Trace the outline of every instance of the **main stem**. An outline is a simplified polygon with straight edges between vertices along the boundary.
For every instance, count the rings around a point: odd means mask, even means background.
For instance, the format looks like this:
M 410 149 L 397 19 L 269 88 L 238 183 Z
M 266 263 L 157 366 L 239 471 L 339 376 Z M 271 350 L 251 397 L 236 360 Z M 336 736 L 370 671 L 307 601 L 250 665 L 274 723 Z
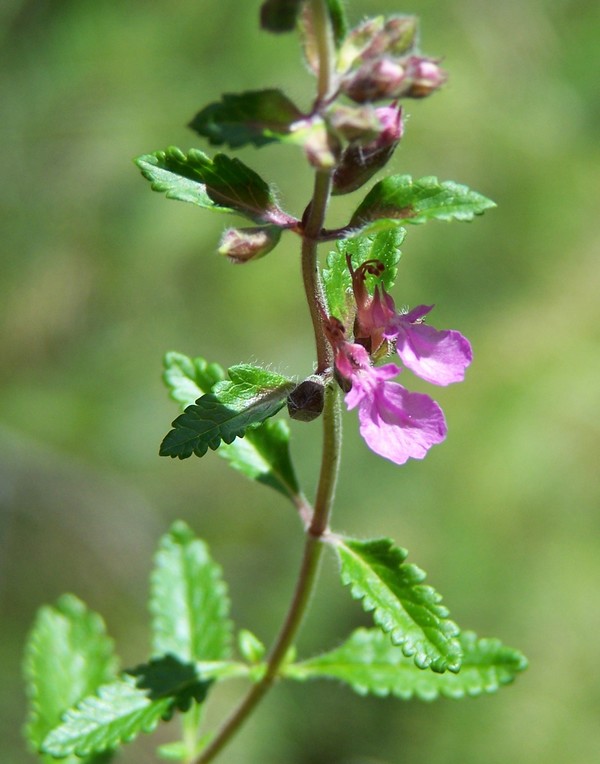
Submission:
M 250 690 L 197 759 L 194 764 L 206 764 L 214 759 L 229 742 L 276 680 L 282 664 L 297 635 L 315 587 L 323 546 L 322 537 L 326 533 L 333 504 L 341 451 L 341 419 L 339 390 L 331 380 L 326 386 L 323 416 L 323 447 L 319 480 L 313 514 L 308 525 L 301 565 L 294 593 L 283 625 L 268 657 L 264 675 Z M 326 305 L 317 264 L 317 241 L 324 222 L 331 189 L 331 171 L 317 170 L 315 177 L 313 194 L 304 226 L 302 245 L 302 272 L 305 291 L 314 331 L 317 359 L 317 373 L 323 373 L 333 365 L 332 353 L 323 331 L 323 317 L 326 313 Z M 320 62 L 317 102 L 325 100 L 330 90 L 332 65 L 332 46 L 330 25 L 325 0 L 310 0 Z

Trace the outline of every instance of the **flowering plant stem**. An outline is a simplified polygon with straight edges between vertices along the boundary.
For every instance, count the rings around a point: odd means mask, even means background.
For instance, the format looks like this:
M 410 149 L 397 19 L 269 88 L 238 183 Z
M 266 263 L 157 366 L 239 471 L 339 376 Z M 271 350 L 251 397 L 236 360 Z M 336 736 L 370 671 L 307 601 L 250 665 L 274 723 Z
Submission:
M 196 760 L 194 764 L 205 764 L 213 760 L 232 738 L 271 687 L 285 658 L 297 635 L 315 588 L 323 547 L 322 538 L 327 529 L 333 503 L 341 453 L 341 402 L 337 385 L 331 383 L 327 385 L 324 402 L 322 459 L 315 504 L 310 521 L 306 526 L 306 536 L 301 565 L 293 597 L 281 630 L 271 649 L 262 679 L 254 685 L 218 731 L 211 742 Z M 317 237 L 323 226 L 331 189 L 331 172 L 320 170 L 315 173 L 314 191 L 310 202 L 302 239 L 302 271 L 305 291 L 314 330 L 317 355 L 317 372 L 323 372 L 332 365 L 332 354 L 323 329 L 323 316 L 327 314 L 317 264 Z M 319 56 L 319 98 L 323 98 L 329 90 L 330 55 L 331 37 L 324 0 L 313 0 L 313 5 Z
M 160 747 L 160 756 L 190 764 L 208 764 L 225 748 L 277 680 L 337 679 L 359 693 L 402 698 L 466 697 L 495 691 L 527 666 L 520 652 L 459 628 L 420 568 L 405 561 L 408 552 L 388 538 L 352 539 L 329 529 L 341 456 L 341 399 L 358 413 L 360 433 L 371 450 L 397 465 L 426 456 L 430 448 L 446 439 L 447 427 L 442 408 L 429 396 L 392 381 L 405 369 L 434 386 L 462 382 L 473 355 L 469 341 L 456 330 L 438 330 L 425 321 L 434 306 L 425 304 L 398 311 L 390 291 L 394 285 L 406 224 L 470 219 L 495 205 L 487 198 L 456 182 L 394 174 L 374 184 L 342 228 L 324 228 L 330 197 L 357 191 L 388 162 L 404 131 L 401 98 L 423 98 L 446 82 L 437 60 L 420 55 L 415 17 L 398 15 L 367 19 L 351 30 L 341 0 L 263 0 L 260 13 L 262 28 L 278 33 L 299 31 L 307 65 L 316 78 L 316 94 L 308 114 L 297 107 L 282 91 L 272 88 L 228 95 L 199 111 L 189 126 L 215 145 L 241 146 L 291 142 L 300 145 L 315 174 L 312 195 L 300 220 L 280 208 L 272 186 L 248 166 L 222 152 L 212 158 L 195 148 L 186 153 L 175 147 L 138 157 L 136 163 L 154 190 L 204 209 L 241 215 L 254 225 L 224 230 L 218 251 L 239 265 L 262 258 L 277 246 L 282 235 L 299 235 L 302 279 L 314 335 L 316 363 L 302 381 L 244 362 L 227 368 L 173 351 L 166 354 L 164 380 L 182 411 L 161 443 L 159 455 L 182 459 L 217 451 L 237 472 L 278 492 L 295 505 L 305 533 L 301 564 L 287 614 L 269 652 L 252 632 L 238 630 L 237 657 L 232 656 L 234 630 L 226 584 L 205 543 L 184 522 L 176 521 L 160 542 L 151 579 L 152 653 L 148 662 L 120 671 L 102 619 L 74 596 L 61 597 L 54 608 L 41 608 L 27 646 L 26 669 L 31 706 L 27 735 L 41 757 L 96 759 L 181 712 L 183 739 Z M 316 585 L 324 547 L 338 558 L 341 582 L 373 617 L 374 627 L 356 629 L 338 648 L 297 661 L 294 646 Z M 294 469 L 287 421 L 273 418 L 286 406 L 291 419 L 310 422 L 322 415 L 321 465 L 314 503 L 307 500 Z M 251 680 L 251 688 L 213 735 L 200 734 L 201 712 L 212 684 L 238 676 Z M 337 240 L 323 264 L 316 258 L 319 242 Z M 64 655 L 59 671 L 47 656 Z M 380 363 L 394 352 L 401 363 Z

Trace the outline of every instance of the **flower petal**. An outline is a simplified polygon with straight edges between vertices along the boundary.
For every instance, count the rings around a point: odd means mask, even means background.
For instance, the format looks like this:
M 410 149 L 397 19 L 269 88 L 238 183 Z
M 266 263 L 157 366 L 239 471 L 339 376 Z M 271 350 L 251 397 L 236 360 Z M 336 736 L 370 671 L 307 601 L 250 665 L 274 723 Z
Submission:
M 440 406 L 427 395 L 409 392 L 397 383 L 383 381 L 373 392 L 371 396 L 364 396 L 359 403 L 360 432 L 369 447 L 376 453 L 398 464 L 403 464 L 410 458 L 422 459 L 431 446 L 444 440 L 447 430 L 444 416 Z M 352 390 L 346 397 L 351 395 Z
M 353 409 L 365 398 L 372 398 L 381 384 L 397 376 L 402 371 L 399 367 L 393 363 L 378 367 L 374 367 L 366 366 L 361 368 L 355 369 L 351 377 L 352 383 L 352 388 L 346 395 L 345 400 L 349 410 Z M 365 350 L 366 359 L 368 359 L 368 355 Z M 358 347 L 353 345 L 350 347 Z
M 472 362 L 472 351 L 470 343 L 462 334 L 453 330 L 439 331 L 427 324 L 412 324 L 401 318 L 395 323 L 394 332 L 396 343 L 396 349 L 405 366 L 418 376 L 431 383 L 443 386 L 464 380 L 465 368 Z

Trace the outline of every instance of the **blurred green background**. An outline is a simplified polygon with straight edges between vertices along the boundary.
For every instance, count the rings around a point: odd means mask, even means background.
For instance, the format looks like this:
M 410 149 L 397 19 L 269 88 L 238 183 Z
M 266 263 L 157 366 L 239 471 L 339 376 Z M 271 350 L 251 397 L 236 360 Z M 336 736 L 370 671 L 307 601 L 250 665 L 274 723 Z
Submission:
M 25 704 L 20 676 L 21 648 L 38 606 L 70 590 L 103 614 L 126 666 L 148 656 L 146 583 L 156 540 L 174 518 L 184 518 L 206 539 L 227 573 L 236 621 L 270 642 L 285 611 L 303 543 L 298 520 L 278 495 L 231 472 L 215 455 L 183 462 L 157 458 L 157 446 L 177 411 L 160 384 L 162 354 L 171 349 L 229 364 L 249 360 L 302 376 L 312 370 L 313 346 L 299 278 L 297 243 L 291 236 L 270 256 L 249 267 L 233 267 L 213 253 L 223 225 L 234 221 L 152 194 L 130 158 L 170 145 L 207 147 L 184 126 L 199 108 L 225 92 L 275 85 L 308 107 L 314 86 L 301 63 L 295 36 L 269 36 L 257 29 L 258 0 L 129 0 L 3 0 L 1 5 L 2 211 L 0 458 L 1 735 L 3 764 L 34 762 L 20 738 Z M 449 438 L 425 459 L 399 468 L 372 455 L 358 437 L 355 415 L 348 415 L 335 528 L 360 536 L 391 535 L 429 575 L 460 624 L 524 650 L 531 662 L 529 671 L 495 697 L 428 704 L 360 698 L 333 683 L 277 687 L 221 760 L 235 764 L 532 764 L 597 763 L 600 749 L 598 648 L 600 392 L 598 64 L 599 4 L 590 0 L 474 0 L 393 2 L 353 0 L 348 10 L 353 23 L 366 13 L 401 11 L 421 16 L 424 53 L 443 56 L 451 81 L 435 98 L 406 104 L 407 130 L 390 170 L 460 181 L 497 200 L 499 207 L 471 225 L 442 223 L 408 230 L 395 297 L 398 304 L 436 303 L 435 326 L 459 329 L 472 340 L 476 357 L 465 384 L 435 391 L 449 422 Z M 298 647 L 303 655 L 334 644 L 367 619 L 341 588 L 329 560 Z M 298 215 L 306 204 L 312 177 L 292 147 L 242 150 L 240 157 L 278 186 L 285 208 Z M 313 488 L 319 426 L 293 423 L 294 450 L 309 494 Z M 214 724 L 243 692 L 241 683 L 217 689 L 208 716 Z M 119 760 L 133 764 L 154 761 L 155 735 L 128 746 Z M 329 223 L 343 223 L 360 196 L 335 200 Z M 177 734 L 175 721 L 160 733 L 164 742 Z

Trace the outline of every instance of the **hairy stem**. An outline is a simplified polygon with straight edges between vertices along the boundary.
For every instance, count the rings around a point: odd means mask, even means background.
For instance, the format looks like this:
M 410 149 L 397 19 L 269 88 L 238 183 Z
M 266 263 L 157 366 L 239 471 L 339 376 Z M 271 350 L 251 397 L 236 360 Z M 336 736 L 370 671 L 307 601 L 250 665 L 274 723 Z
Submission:
M 323 446 L 320 473 L 314 510 L 311 517 L 307 516 L 308 503 L 304 501 L 297 505 L 306 524 L 306 535 L 301 565 L 294 593 L 285 620 L 268 656 L 264 675 L 251 689 L 217 732 L 213 739 L 196 760 L 195 764 L 206 764 L 214 759 L 229 742 L 276 680 L 282 664 L 297 635 L 315 587 L 323 547 L 322 538 L 326 532 L 333 503 L 339 465 L 341 445 L 340 403 L 338 387 L 331 380 L 326 387 L 323 417 Z M 331 190 L 331 170 L 317 170 L 315 177 L 313 195 L 303 224 L 301 253 L 303 282 L 314 331 L 317 360 L 317 372 L 323 373 L 333 365 L 332 353 L 323 331 L 323 319 L 327 311 L 317 263 L 317 248 L 319 235 L 323 226 Z M 331 87 L 332 55 L 332 36 L 325 0 L 311 0 L 320 63 L 319 70 L 317 103 L 325 101 Z
M 311 9 L 312 13 L 319 61 L 318 86 L 317 103 L 326 101 L 332 87 L 334 58 L 333 54 L 334 48 L 332 31 L 328 11 L 325 0 L 310 0 Z
M 330 346 L 325 337 L 323 329 L 323 316 L 327 313 L 323 289 L 317 264 L 317 238 L 322 227 L 329 197 L 331 185 L 331 172 L 317 171 L 315 178 L 313 197 L 309 207 L 309 213 L 305 224 L 302 243 L 302 271 L 304 286 L 311 317 L 316 344 L 317 364 L 316 373 L 323 373 L 332 366 L 332 355 Z

